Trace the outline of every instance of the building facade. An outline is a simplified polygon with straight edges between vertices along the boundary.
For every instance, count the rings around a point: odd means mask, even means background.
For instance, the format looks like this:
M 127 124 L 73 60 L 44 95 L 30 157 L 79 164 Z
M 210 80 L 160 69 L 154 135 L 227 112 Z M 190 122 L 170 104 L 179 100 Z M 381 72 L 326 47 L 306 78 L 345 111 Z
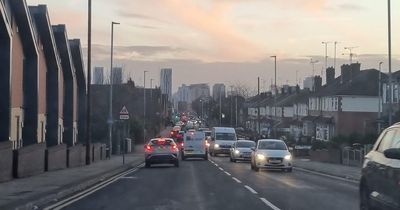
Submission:
M 172 69 L 170 68 L 162 68 L 160 72 L 160 84 L 161 92 L 162 94 L 166 94 L 168 97 L 168 99 L 171 103 L 172 101 Z
M 122 84 L 123 80 L 123 68 L 121 67 L 113 67 L 112 77 L 113 79 L 113 84 Z
M 225 84 L 219 83 L 218 84 L 214 84 L 213 87 L 212 96 L 215 101 L 219 100 L 220 97 L 223 98 L 227 97 L 226 96 L 226 89 Z
M 93 83 L 99 85 L 104 84 L 104 67 L 95 67 L 94 70 L 94 79 Z

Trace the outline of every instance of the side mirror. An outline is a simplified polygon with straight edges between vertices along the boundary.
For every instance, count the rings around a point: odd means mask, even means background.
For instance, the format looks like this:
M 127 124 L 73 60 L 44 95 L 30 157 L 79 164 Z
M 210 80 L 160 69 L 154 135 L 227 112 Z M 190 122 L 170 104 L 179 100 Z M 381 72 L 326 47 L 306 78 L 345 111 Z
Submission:
M 254 147 L 249 148 L 253 151 L 255 151 L 257 149 Z
M 396 148 L 390 148 L 392 149 L 388 149 L 384 151 L 384 153 L 385 157 L 391 159 L 395 159 L 400 160 L 400 149 Z

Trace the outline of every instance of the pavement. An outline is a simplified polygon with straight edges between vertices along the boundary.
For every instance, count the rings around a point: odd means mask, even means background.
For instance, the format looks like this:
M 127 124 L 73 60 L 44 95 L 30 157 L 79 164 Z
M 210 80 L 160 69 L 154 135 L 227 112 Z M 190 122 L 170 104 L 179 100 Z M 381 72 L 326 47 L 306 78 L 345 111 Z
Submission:
M 122 155 L 112 156 L 111 159 L 99 161 L 91 164 L 91 165 L 43 173 L 35 176 L 25 178 L 15 179 L 8 182 L 0 183 L 0 209 L 31 209 L 49 202 L 60 199 L 82 190 L 92 185 L 139 164 L 143 163 L 143 145 L 136 145 L 135 152 L 125 155 L 125 165 L 122 164 Z
M 309 159 L 302 158 L 298 158 L 293 160 L 293 164 L 297 170 L 301 170 L 305 172 L 309 172 L 322 175 L 335 177 L 345 179 L 351 182 L 356 182 L 357 184 L 361 177 L 361 168 L 359 167 L 348 166 L 344 165 L 327 163 L 323 162 L 313 161 Z
M 53 209 L 75 210 L 82 209 L 114 209 L 125 210 L 136 209 L 140 210 L 167 209 L 216 210 L 225 209 L 240 210 L 247 209 L 256 210 L 261 209 L 284 210 L 308 210 L 312 209 L 331 210 L 349 210 L 358 209 L 358 186 L 347 182 L 297 170 L 290 173 L 278 171 L 268 171 L 262 170 L 258 172 L 252 171 L 248 162 L 231 163 L 227 156 L 212 157 L 207 161 L 200 159 L 191 159 L 179 162 L 181 167 L 177 168 L 172 165 L 155 165 L 150 168 L 145 168 L 141 166 L 130 173 L 125 174 L 106 186 L 95 190 L 87 196 L 76 197 L 72 202 L 67 203 L 60 208 L 48 208 Z

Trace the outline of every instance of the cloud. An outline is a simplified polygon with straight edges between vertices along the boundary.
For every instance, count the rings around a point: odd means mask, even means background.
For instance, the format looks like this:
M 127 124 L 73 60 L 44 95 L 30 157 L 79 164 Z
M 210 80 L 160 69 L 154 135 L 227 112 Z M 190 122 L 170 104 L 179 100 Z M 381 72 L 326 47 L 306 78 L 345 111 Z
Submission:
M 337 6 L 338 9 L 348 11 L 360 11 L 364 9 L 365 9 L 365 8 L 359 5 L 347 3 L 345 4 L 341 4 Z
M 146 20 L 152 21 L 165 22 L 167 22 L 158 18 L 147 15 L 131 12 L 131 10 L 128 11 L 124 9 L 119 9 L 117 14 L 124 18 L 130 18 Z

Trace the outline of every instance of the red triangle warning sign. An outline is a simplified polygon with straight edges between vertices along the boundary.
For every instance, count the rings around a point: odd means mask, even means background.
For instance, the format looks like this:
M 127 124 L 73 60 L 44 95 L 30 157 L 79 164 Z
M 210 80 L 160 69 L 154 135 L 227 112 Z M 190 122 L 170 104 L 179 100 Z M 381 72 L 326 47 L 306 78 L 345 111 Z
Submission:
M 122 109 L 120 112 L 121 115 L 129 115 L 129 113 L 126 107 L 124 105 Z

